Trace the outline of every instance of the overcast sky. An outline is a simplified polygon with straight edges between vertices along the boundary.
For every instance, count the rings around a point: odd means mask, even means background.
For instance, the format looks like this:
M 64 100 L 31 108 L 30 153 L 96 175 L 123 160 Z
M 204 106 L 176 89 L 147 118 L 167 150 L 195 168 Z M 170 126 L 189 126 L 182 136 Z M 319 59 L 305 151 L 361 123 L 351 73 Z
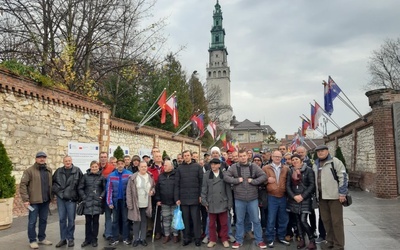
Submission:
M 219 0 L 223 13 L 223 25 L 226 31 L 225 44 L 229 53 L 228 60 L 231 71 L 231 100 L 234 114 L 240 122 L 246 119 L 270 125 L 277 133 L 277 137 L 281 138 L 288 134 L 293 134 L 301 124 L 300 115 L 304 114 L 310 117 L 310 103 L 315 99 L 323 107 L 323 87 L 321 83 L 330 75 L 363 114 L 369 113 L 370 109 L 365 92 L 365 86 L 370 78 L 367 67 L 372 51 L 379 49 L 386 38 L 399 38 L 400 8 L 400 0 L 390 0 L 369 1 L 361 0 L 338 0 L 332 1 L 310 0 Z M 182 45 L 187 47 L 177 56 L 188 76 L 196 69 L 203 83 L 206 79 L 206 65 L 208 61 L 208 50 L 211 39 L 212 16 L 216 0 L 158 0 L 154 10 L 155 17 L 169 16 L 165 34 L 169 36 L 167 48 L 175 51 Z M 339 125 L 343 126 L 357 119 L 356 115 L 337 99 L 333 102 L 335 110 L 332 117 Z M 328 123 L 328 133 L 337 130 L 332 124 Z

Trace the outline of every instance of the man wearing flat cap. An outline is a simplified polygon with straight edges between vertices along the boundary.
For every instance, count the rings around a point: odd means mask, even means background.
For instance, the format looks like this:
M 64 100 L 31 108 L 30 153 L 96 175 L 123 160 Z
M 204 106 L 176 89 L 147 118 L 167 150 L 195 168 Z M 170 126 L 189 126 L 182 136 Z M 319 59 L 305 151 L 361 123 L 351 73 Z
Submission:
M 228 211 L 233 207 L 231 186 L 223 180 L 224 171 L 221 170 L 220 166 L 221 162 L 219 158 L 214 158 L 210 161 L 211 169 L 204 174 L 203 179 L 201 197 L 201 203 L 207 210 L 209 214 L 209 241 L 207 247 L 214 247 L 217 241 L 216 224 L 217 219 L 220 223 L 220 229 L 218 233 L 220 237 L 224 247 L 229 247 L 228 222 Z
M 21 179 L 20 188 L 20 195 L 25 207 L 29 209 L 28 224 L 28 236 L 31 249 L 39 249 L 39 244 L 44 245 L 52 245 L 52 243 L 46 239 L 46 232 L 47 220 L 49 209 L 49 204 L 51 199 L 52 177 L 52 169 L 46 165 L 47 154 L 41 151 L 36 154 L 35 162 L 34 165 L 25 170 Z M 37 235 L 36 228 L 37 217 L 39 217 L 39 230 Z
M 348 191 L 348 176 L 344 165 L 338 158 L 332 157 L 329 153 L 329 148 L 325 145 L 320 145 L 315 148 L 318 158 L 313 165 L 313 169 L 315 174 L 316 192 L 317 197 L 319 200 L 319 206 L 322 220 L 326 230 L 326 244 L 322 245 L 322 249 L 334 248 L 335 249 L 344 249 L 345 242 L 343 216 L 343 208 L 342 204 L 346 199 L 346 195 Z

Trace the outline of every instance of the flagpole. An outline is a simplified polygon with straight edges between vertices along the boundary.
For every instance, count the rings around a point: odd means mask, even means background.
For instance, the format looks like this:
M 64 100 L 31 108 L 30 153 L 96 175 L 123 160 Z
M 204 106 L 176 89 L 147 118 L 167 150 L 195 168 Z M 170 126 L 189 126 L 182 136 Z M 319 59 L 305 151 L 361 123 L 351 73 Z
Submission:
M 350 109 L 357 115 L 365 122 L 367 122 L 367 120 L 356 107 L 348 97 L 342 89 L 340 89 L 340 92 L 337 96 L 339 99 L 340 100 Z M 343 93 L 343 94 L 351 105 L 352 107 L 340 96 L 340 93 Z M 324 85 L 324 86 L 328 84 L 324 79 L 322 84 Z M 336 83 L 331 76 L 328 77 L 337 85 Z
M 150 115 L 145 119 L 143 118 L 141 122 L 140 122 L 136 128 L 137 130 L 147 123 L 150 120 L 158 113 L 161 111 L 161 107 L 157 107 L 157 109 L 150 114 L 152 115 Z M 166 99 L 167 101 L 176 94 L 176 91 L 174 91 L 173 94 L 172 94 Z M 148 115 L 148 114 L 153 107 L 156 102 L 158 102 L 158 98 L 156 101 L 149 110 L 146 114 L 145 116 Z
M 310 142 L 312 142 L 316 148 L 317 144 L 310 138 L 308 138 Z
M 309 118 L 307 118 L 307 116 L 303 114 L 301 114 L 305 117 L 300 117 L 302 116 L 299 117 L 303 119 L 305 118 L 305 120 L 311 124 L 311 122 Z M 321 128 L 318 127 L 315 129 L 312 130 L 317 130 L 319 132 L 323 135 L 325 134 L 319 129 Z
M 152 105 L 145 115 L 144 115 L 142 119 L 139 123 L 139 128 L 144 125 L 141 123 L 144 121 L 148 114 L 149 114 L 150 110 L 152 110 L 154 106 L 158 101 L 164 92 L 165 90 L 166 92 L 166 88 L 163 89 L 163 90 Z M 141 124 L 143 125 L 140 125 Z
M 326 114 L 328 114 L 327 111 L 324 110 L 319 103 L 315 101 L 315 98 L 314 101 L 324 113 L 322 115 L 327 119 L 336 127 L 341 131 L 344 132 L 342 128 L 341 130 L 341 127 L 328 115 Z M 312 105 L 311 102 L 310 105 Z
M 176 133 L 171 136 L 174 137 L 178 135 L 184 130 L 188 127 L 190 126 L 191 122 L 190 118 Z
M 220 139 L 220 137 L 225 131 L 225 129 L 223 129 L 220 134 L 216 137 L 218 139 L 214 140 L 214 142 L 209 148 L 213 147 Z
M 204 134 L 206 131 L 206 129 L 204 129 L 202 134 L 199 130 L 199 135 L 196 135 L 198 136 L 194 139 L 197 140 L 200 138 L 200 135 L 204 135 Z M 200 115 L 204 115 L 206 113 L 204 111 L 200 114 L 196 116 L 199 117 Z M 204 127 L 204 122 L 203 125 Z

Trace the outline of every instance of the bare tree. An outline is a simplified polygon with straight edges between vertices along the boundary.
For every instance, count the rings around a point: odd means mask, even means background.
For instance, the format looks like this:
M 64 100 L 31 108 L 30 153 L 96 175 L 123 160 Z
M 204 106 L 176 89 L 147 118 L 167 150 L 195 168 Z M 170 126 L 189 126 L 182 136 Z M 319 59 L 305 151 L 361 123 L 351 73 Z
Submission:
M 98 88 L 97 83 L 103 80 L 110 73 L 117 74 L 124 68 L 136 65 L 138 60 L 155 60 L 159 55 L 159 49 L 166 40 L 161 36 L 160 31 L 165 25 L 164 18 L 143 28 L 142 22 L 150 16 L 150 11 L 157 0 L 13 0 L 0 0 L 0 10 L 3 14 L 0 18 L 0 60 L 17 59 L 26 64 L 34 66 L 44 74 L 48 74 L 58 81 L 63 83 L 71 90 L 79 93 L 86 94 Z
M 221 88 L 215 85 L 205 87 L 206 91 L 206 98 L 208 105 L 208 110 L 210 119 L 214 121 L 219 121 L 217 122 L 221 124 L 224 123 L 228 123 L 230 122 L 230 118 L 226 117 L 225 119 L 223 114 L 224 114 L 230 111 L 231 113 L 232 109 L 233 108 L 229 105 L 222 104 L 220 101 L 222 93 Z
M 367 88 L 385 88 L 400 89 L 400 38 L 395 39 L 397 40 L 387 39 L 381 47 L 380 50 L 373 51 L 369 64 L 369 69 L 372 79 L 368 84 Z

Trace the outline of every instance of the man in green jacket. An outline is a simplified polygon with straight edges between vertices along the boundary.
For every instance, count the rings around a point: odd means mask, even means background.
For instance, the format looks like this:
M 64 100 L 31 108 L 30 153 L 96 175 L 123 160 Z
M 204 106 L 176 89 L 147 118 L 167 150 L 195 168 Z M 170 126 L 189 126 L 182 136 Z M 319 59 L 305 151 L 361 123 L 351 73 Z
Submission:
M 52 176 L 52 170 L 46 164 L 47 155 L 43 152 L 37 152 L 35 160 L 35 164 L 24 171 L 20 185 L 20 195 L 25 207 L 29 209 L 28 224 L 28 236 L 31 249 L 39 249 L 38 244 L 47 245 L 52 245 L 52 243 L 46 239 L 46 232 L 47 220 L 49 209 L 49 205 L 51 198 Z M 37 235 L 36 228 L 37 217 L 39 217 L 39 231 Z

